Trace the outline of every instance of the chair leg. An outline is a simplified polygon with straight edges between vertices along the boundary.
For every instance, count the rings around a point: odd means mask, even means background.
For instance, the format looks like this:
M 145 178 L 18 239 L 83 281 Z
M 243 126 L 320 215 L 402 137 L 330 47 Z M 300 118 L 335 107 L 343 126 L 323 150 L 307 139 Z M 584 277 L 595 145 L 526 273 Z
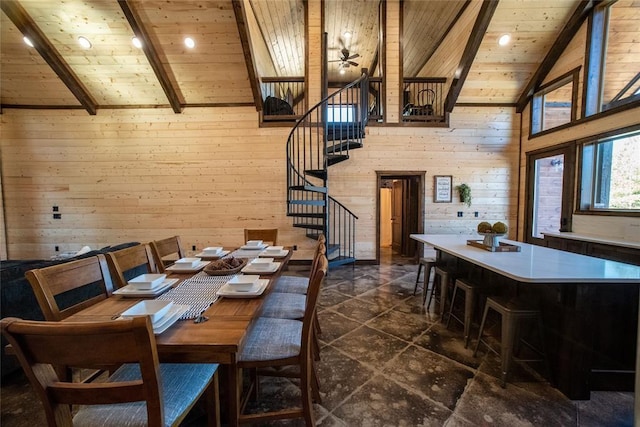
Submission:
M 309 357 L 305 357 L 300 368 L 300 382 L 302 405 L 303 414 L 306 426 L 310 427 L 315 425 L 313 413 L 312 392 L 312 376 L 311 372 L 313 369 L 313 363 Z
M 445 326 L 448 330 L 453 311 L 454 305 L 458 289 L 457 285 L 454 289 L 451 299 L 449 313 Z M 465 294 L 465 296 L 465 302 L 467 299 Z
M 318 378 L 316 369 L 315 364 L 312 364 L 312 385 L 313 399 L 317 404 L 321 404 L 322 402 L 321 396 L 319 391 L 320 387 L 319 378 Z
M 418 263 L 419 266 L 415 283 L 413 294 L 415 296 L 416 294 L 419 281 L 421 272 L 423 267 L 423 265 L 422 263 Z M 425 273 L 426 275 L 426 272 Z
M 475 301 L 475 291 L 472 289 L 468 289 L 465 293 L 465 302 L 464 325 L 464 348 L 466 349 L 469 343 L 471 327 L 473 316 Z
M 503 389 L 506 386 L 507 378 L 512 362 L 512 353 L 516 331 L 515 320 L 508 314 L 502 314 L 502 339 L 501 348 L 502 370 L 502 376 L 501 380 Z
M 482 333 L 484 329 L 485 323 L 487 316 L 489 308 L 489 306 L 485 305 L 483 316 L 481 322 L 480 329 L 479 327 L 478 337 L 475 348 L 473 353 L 473 357 L 476 357 L 481 341 L 482 337 Z

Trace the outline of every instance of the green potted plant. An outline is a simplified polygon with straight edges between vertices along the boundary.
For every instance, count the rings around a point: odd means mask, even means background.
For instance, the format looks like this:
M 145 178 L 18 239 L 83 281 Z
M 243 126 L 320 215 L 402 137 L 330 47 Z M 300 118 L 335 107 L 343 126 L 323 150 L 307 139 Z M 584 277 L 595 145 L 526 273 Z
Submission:
M 461 202 L 465 204 L 469 207 L 471 206 L 472 197 L 471 194 L 471 189 L 468 185 L 463 183 L 455 187 L 458 191 L 460 199 Z

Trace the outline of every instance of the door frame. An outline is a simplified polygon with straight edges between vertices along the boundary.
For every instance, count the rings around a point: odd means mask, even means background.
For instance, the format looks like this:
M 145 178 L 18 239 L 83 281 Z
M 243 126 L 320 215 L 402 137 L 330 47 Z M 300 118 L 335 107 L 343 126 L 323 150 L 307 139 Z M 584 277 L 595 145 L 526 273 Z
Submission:
M 422 234 L 424 231 L 425 200 L 425 183 L 426 171 L 376 171 L 376 210 L 375 214 L 376 236 L 375 243 L 376 241 L 376 264 L 380 264 L 380 213 L 381 209 L 380 202 L 380 189 L 382 185 L 382 181 L 388 179 L 404 179 L 414 177 L 418 179 L 418 225 L 417 223 L 418 229 L 415 233 Z
M 526 153 L 526 182 L 525 186 L 526 190 L 525 217 L 523 241 L 527 243 L 546 246 L 543 239 L 535 238 L 532 236 L 535 183 L 535 161 L 541 158 L 555 156 L 553 155 L 564 154 L 563 185 L 563 190 L 561 212 L 561 221 L 567 220 L 560 224 L 561 231 L 571 231 L 572 223 L 572 216 L 575 208 L 576 178 L 576 144 L 573 142 L 557 146 L 533 151 Z

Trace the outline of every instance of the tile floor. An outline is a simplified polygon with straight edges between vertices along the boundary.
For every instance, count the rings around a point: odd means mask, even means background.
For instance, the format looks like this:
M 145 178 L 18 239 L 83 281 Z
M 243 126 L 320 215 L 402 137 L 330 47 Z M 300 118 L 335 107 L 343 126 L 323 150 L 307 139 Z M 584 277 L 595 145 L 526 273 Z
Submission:
M 469 349 L 464 349 L 461 337 L 461 327 L 451 327 L 449 331 L 438 320 L 433 305 L 425 312 L 420 295 L 412 296 L 417 268 L 411 259 L 393 256 L 384 250 L 380 266 L 342 267 L 331 271 L 325 282 L 319 308 L 319 316 L 322 327 L 322 359 L 317 366 L 321 383 L 322 405 L 314 405 L 317 424 L 323 426 L 510 426 L 633 426 L 633 393 L 595 392 L 590 401 L 570 401 L 526 366 L 517 366 L 507 387 L 503 389 L 498 382 L 500 359 L 492 353 L 480 352 L 477 358 L 472 357 L 473 341 Z M 16 375 L 2 381 L 0 425 L 4 427 L 15 427 L 44 425 L 41 410 L 23 376 Z M 266 379 L 262 380 L 261 400 L 254 408 L 278 407 L 297 400 L 299 389 L 289 379 Z M 183 425 L 194 426 L 203 425 L 202 417 L 196 413 Z M 270 423 L 275 426 L 298 426 L 304 424 L 299 420 Z M 305 273 L 304 268 L 290 267 L 293 272 Z

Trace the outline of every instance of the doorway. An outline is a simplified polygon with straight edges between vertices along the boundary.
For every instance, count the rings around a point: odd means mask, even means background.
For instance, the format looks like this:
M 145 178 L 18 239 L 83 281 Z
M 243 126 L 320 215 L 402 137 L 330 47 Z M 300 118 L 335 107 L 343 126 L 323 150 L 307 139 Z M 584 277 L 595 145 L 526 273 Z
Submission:
M 424 171 L 409 171 L 405 172 L 387 171 L 377 171 L 376 235 L 376 263 L 380 264 L 381 252 L 404 257 L 418 257 L 418 243 L 410 238 L 410 234 L 423 233 L 424 203 Z

